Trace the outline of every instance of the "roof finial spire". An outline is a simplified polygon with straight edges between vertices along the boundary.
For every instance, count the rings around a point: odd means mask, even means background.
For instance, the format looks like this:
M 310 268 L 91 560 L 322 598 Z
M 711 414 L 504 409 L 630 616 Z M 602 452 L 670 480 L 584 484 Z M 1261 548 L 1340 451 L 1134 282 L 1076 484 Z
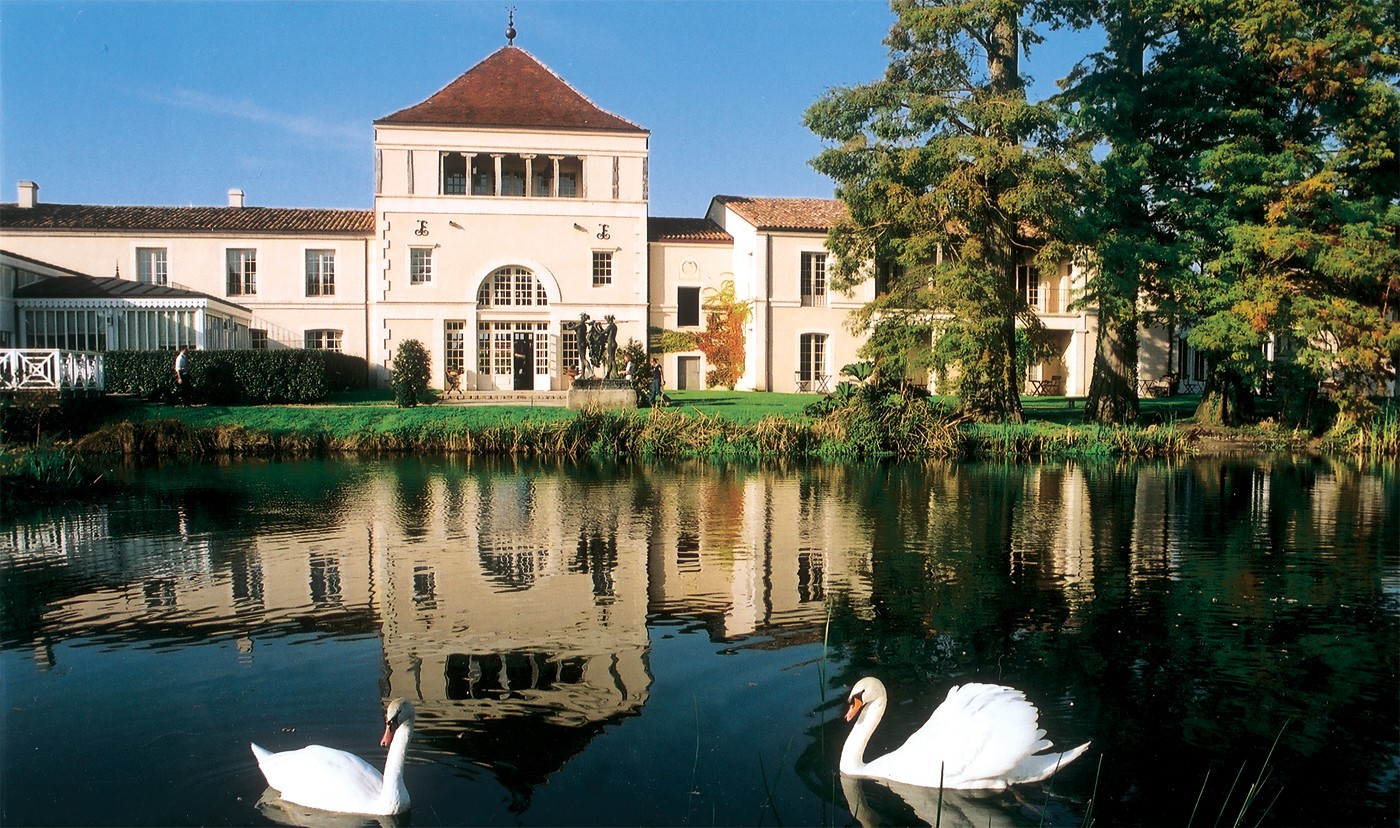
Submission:
M 515 8 L 516 7 L 512 6 L 508 8 L 508 26 L 505 33 L 508 41 L 508 45 L 512 45 L 517 33 L 513 23 L 513 16 Z

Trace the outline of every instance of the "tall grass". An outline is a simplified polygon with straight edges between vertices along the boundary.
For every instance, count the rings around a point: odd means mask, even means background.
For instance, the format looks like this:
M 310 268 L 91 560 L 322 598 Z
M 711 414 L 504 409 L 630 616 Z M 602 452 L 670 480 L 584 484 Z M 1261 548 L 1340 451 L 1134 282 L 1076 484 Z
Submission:
M 87 492 L 103 481 L 102 473 L 93 469 L 83 457 L 54 446 L 38 446 L 21 448 L 0 448 L 0 501 L 9 502 L 20 500 L 27 501 L 64 497 L 80 492 Z
M 1369 459 L 1400 457 L 1400 405 L 1391 402 L 1375 414 L 1366 424 L 1347 428 L 1327 435 L 1324 444 L 1329 451 Z
M 772 414 L 743 422 L 693 409 L 669 408 L 634 411 L 512 409 L 495 417 L 479 411 L 469 415 L 425 409 L 383 410 L 348 406 L 328 415 L 314 407 L 288 411 L 232 408 L 200 415 L 112 421 L 77 440 L 74 448 L 82 453 L 136 456 L 301 456 L 337 452 L 386 453 L 443 452 L 482 455 L 739 460 L 783 458 L 841 460 L 880 458 L 913 459 L 1128 457 L 1159 457 L 1186 454 L 1191 448 L 1186 434 L 1172 426 L 1135 427 L 1065 426 L 1042 423 L 1016 425 L 970 423 L 957 418 L 938 403 L 916 396 L 889 395 L 856 400 L 815 417 Z

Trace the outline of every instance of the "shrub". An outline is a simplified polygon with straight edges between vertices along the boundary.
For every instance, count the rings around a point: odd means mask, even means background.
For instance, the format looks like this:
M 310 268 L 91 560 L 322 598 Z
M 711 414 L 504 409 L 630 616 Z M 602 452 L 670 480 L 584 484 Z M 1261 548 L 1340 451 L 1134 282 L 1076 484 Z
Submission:
M 303 404 L 323 401 L 330 392 L 345 390 L 363 385 L 368 367 L 363 359 L 329 351 L 298 349 L 273 350 L 228 350 L 191 352 L 191 372 L 189 402 L 212 404 Z M 125 393 L 152 400 L 173 402 L 177 397 L 172 354 L 167 351 L 109 351 L 103 355 L 105 386 L 108 393 Z
M 401 343 L 393 358 L 391 386 L 393 391 L 396 405 L 401 408 L 412 407 L 427 399 L 427 392 L 430 375 L 430 356 L 419 340 L 409 339 Z

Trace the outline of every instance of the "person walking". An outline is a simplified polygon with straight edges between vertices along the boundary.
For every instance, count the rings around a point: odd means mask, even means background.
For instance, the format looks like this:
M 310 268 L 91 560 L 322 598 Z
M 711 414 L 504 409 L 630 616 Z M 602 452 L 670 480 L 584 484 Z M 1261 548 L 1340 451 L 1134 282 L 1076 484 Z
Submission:
M 657 358 L 653 357 L 651 361 L 651 403 L 653 407 L 660 406 L 662 401 L 662 389 L 663 376 L 661 364 Z
M 187 346 L 182 346 L 178 349 L 173 365 L 177 386 L 177 402 L 181 405 L 189 405 L 190 359 Z

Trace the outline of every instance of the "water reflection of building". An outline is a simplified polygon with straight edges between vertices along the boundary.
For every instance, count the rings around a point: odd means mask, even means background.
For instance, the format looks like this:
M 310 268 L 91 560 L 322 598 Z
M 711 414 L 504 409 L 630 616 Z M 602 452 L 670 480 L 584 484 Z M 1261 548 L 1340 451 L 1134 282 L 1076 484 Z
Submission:
M 917 565 L 896 571 L 943 587 L 925 590 L 930 606 L 914 608 L 933 630 L 956 636 L 955 616 L 984 603 L 972 586 L 986 574 L 1034 584 L 1054 612 L 1061 603 L 1073 617 L 1109 579 L 1115 588 L 1179 577 L 1183 553 L 1209 503 L 1227 504 L 1249 530 L 1324 548 L 1341 532 L 1373 531 L 1396 500 L 1381 480 L 1315 466 L 1287 471 L 1206 463 L 1124 469 L 1055 464 L 974 472 L 965 467 L 933 467 L 881 477 L 867 469 L 817 466 L 784 473 L 699 465 L 678 470 L 542 468 L 501 461 L 407 461 L 365 466 L 329 505 L 306 495 L 269 523 L 267 502 L 250 498 L 236 509 L 190 498 L 59 510 L 53 518 L 0 528 L 0 577 L 6 646 L 32 646 L 41 667 L 53 659 L 45 645 L 86 637 L 125 641 L 225 637 L 239 641 L 240 658 L 257 659 L 259 638 L 290 633 L 378 635 L 384 648 L 377 692 L 418 699 L 424 742 L 489 766 L 519 796 L 564 764 L 602 730 L 644 709 L 650 689 L 648 620 L 677 617 L 702 622 L 715 638 L 775 645 L 819 639 L 831 603 L 858 617 L 873 617 L 876 566 L 889 567 L 894 547 Z M 1060 616 L 1045 614 L 1026 623 L 1059 623 Z
M 819 634 L 827 614 L 827 601 L 837 591 L 859 613 L 868 614 L 869 582 L 859 574 L 868 571 L 872 542 L 865 514 L 830 494 L 848 488 L 850 471 L 837 466 L 806 469 L 800 476 L 741 472 L 697 466 L 676 485 L 665 487 L 655 511 L 656 525 L 650 541 L 650 602 L 654 612 L 703 619 L 717 637 L 732 638 L 756 633 L 782 636 Z
M 214 636 L 237 639 L 240 659 L 257 659 L 258 638 L 272 634 L 379 634 L 384 644 L 380 692 L 419 700 L 423 738 L 437 748 L 480 759 L 518 796 L 562 765 L 604 727 L 643 708 L 650 687 L 648 614 L 699 619 L 722 639 L 762 633 L 783 640 L 810 640 L 820 634 L 829 597 L 868 607 L 869 537 L 859 510 L 832 506 L 830 491 L 851 484 L 842 469 L 822 469 L 799 476 L 699 467 L 659 478 L 649 471 L 601 476 L 559 469 L 467 468 L 473 464 L 403 462 L 340 488 L 334 506 L 312 499 L 269 516 L 270 503 L 251 497 L 243 508 L 191 499 L 87 509 L 48 522 L 11 526 L 0 535 L 0 565 L 24 572 L 27 584 L 42 582 L 31 618 L 11 619 L 6 638 L 51 643 L 80 638 L 186 641 Z
M 627 549 L 630 518 L 625 487 L 586 487 L 562 475 L 541 476 L 477 476 L 425 478 L 415 495 L 431 506 L 417 515 L 379 509 L 372 524 L 377 600 L 382 606 L 389 694 L 421 698 L 455 708 L 454 715 L 485 719 L 527 712 L 563 726 L 602 721 L 633 710 L 643 702 L 650 680 L 646 667 L 646 573 L 644 556 Z M 402 482 L 380 478 L 369 498 L 379 504 L 403 499 Z

